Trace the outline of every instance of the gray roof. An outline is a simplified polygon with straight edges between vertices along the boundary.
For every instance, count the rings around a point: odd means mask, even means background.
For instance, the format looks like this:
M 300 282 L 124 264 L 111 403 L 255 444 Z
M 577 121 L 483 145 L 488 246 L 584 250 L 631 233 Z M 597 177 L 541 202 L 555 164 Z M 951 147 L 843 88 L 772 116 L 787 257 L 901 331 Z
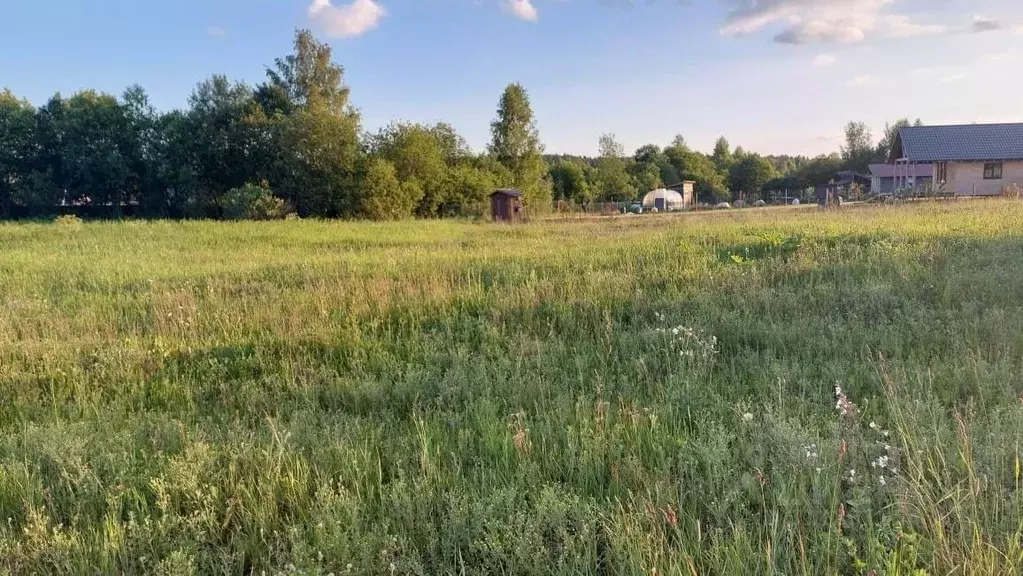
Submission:
M 933 166 L 930 164 L 910 164 L 904 168 L 900 168 L 898 174 L 900 177 L 904 175 L 915 178 L 928 178 L 932 177 L 932 170 Z M 870 171 L 874 177 L 883 178 L 892 178 L 896 177 L 896 166 L 892 164 L 869 164 Z
M 893 160 L 903 156 L 913 162 L 921 162 L 1023 160 L 1023 122 L 1014 124 L 985 124 L 907 127 L 901 129 L 893 151 Z
M 506 188 L 502 189 L 499 189 L 493 192 L 491 196 L 497 195 L 501 195 L 511 197 L 521 197 L 525 194 L 515 189 Z

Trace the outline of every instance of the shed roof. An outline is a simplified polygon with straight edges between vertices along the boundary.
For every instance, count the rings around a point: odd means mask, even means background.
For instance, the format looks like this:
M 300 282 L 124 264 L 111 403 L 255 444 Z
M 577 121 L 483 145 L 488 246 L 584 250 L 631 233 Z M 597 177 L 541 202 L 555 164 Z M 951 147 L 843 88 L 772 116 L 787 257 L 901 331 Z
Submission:
M 907 127 L 901 129 L 892 149 L 891 160 L 906 158 L 913 162 L 983 161 L 988 160 L 1023 160 L 1023 122 L 1012 124 L 983 124 Z
M 841 171 L 836 173 L 833 179 L 829 182 L 829 185 L 840 186 L 844 186 L 856 183 L 869 183 L 871 177 L 851 171 Z
M 933 168 L 932 164 L 911 164 L 905 167 L 905 173 L 901 167 L 896 173 L 896 166 L 892 164 L 870 164 L 869 168 L 874 177 L 885 178 L 895 178 L 897 173 L 899 177 L 906 175 L 913 178 L 927 178 L 931 177 Z
M 493 192 L 490 196 L 501 195 L 511 197 L 522 197 L 523 193 L 515 189 L 499 189 Z

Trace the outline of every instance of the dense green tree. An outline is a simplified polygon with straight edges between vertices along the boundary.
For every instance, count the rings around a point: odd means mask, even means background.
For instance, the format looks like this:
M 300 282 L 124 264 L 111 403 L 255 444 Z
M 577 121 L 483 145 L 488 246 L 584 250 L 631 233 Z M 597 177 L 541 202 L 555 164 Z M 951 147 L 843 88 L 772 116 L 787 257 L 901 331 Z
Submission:
M 394 165 L 382 158 L 375 158 L 370 161 L 361 183 L 359 208 L 362 215 L 371 219 L 384 220 L 402 219 L 411 217 L 415 208 L 421 199 L 422 193 L 419 183 L 413 180 L 400 182 Z
M 262 165 L 261 158 L 253 154 L 255 149 L 251 144 L 252 133 L 247 118 L 253 111 L 254 102 L 252 89 L 244 84 L 230 82 L 226 77 L 218 75 L 199 83 L 189 98 L 189 108 L 183 129 L 174 135 L 185 140 L 172 147 L 181 155 L 176 162 L 189 164 L 194 174 L 193 189 L 186 192 L 188 199 L 184 202 L 192 216 L 214 216 L 218 214 L 221 197 L 229 190 L 242 187 L 256 178 L 257 167 Z
M 636 162 L 630 167 L 635 187 L 637 188 L 639 193 L 642 194 L 660 188 L 662 184 L 661 177 L 661 172 L 655 164 L 641 163 Z
M 53 121 L 50 127 L 57 152 L 61 159 L 59 188 L 75 192 L 70 200 L 95 206 L 107 206 L 111 216 L 120 215 L 123 204 L 136 199 L 128 195 L 132 182 L 132 162 L 128 132 L 128 121 L 125 110 L 114 96 L 87 90 L 78 93 L 65 100 L 57 96 L 47 105 Z
M 648 144 L 637 149 L 633 156 L 635 161 L 640 164 L 653 165 L 659 167 L 668 161 L 659 146 L 652 144 Z
M 282 133 L 282 148 L 290 152 L 285 157 L 284 177 L 274 187 L 284 199 L 292 204 L 300 215 L 339 216 L 356 212 L 356 177 L 361 155 L 358 136 L 358 125 L 347 115 L 334 113 L 331 109 L 315 105 L 298 111 L 286 118 Z
M 776 172 L 771 162 L 760 156 L 753 154 L 747 154 L 732 167 L 729 180 L 733 192 L 742 193 L 748 197 L 760 193 L 766 183 L 776 177 Z
M 555 198 L 561 200 L 571 200 L 581 204 L 585 204 L 592 200 L 592 188 L 587 180 L 586 171 L 587 166 L 580 161 L 562 160 L 552 166 L 550 172 Z
M 678 183 L 680 179 L 678 172 L 673 168 L 666 155 L 658 146 L 650 144 L 640 147 L 633 156 L 635 162 L 631 170 L 637 186 L 640 190 L 648 190 L 665 185 L 673 185 Z
M 676 182 L 665 182 L 671 184 L 681 181 L 695 181 L 695 191 L 699 199 L 706 202 L 717 202 L 729 199 L 725 178 L 711 159 L 702 153 L 691 150 L 684 146 L 672 145 L 665 149 L 664 153 L 669 163 L 677 174 Z
M 723 135 L 716 141 L 712 156 L 712 160 L 719 170 L 727 172 L 733 162 L 733 157 L 728 140 Z
M 607 201 L 616 201 L 629 200 L 635 198 L 637 194 L 637 189 L 627 170 L 624 158 L 624 148 L 617 140 L 614 134 L 602 134 L 599 139 L 600 158 L 598 159 L 594 173 L 594 180 L 593 184 L 598 198 Z
M 670 147 L 681 150 L 689 150 L 689 147 L 683 135 L 677 133 L 674 137 Z
M 416 211 L 419 216 L 435 216 L 441 205 L 454 200 L 454 192 L 449 188 L 447 155 L 449 151 L 445 149 L 445 143 L 440 137 L 441 131 L 420 124 L 404 123 L 395 123 L 383 129 L 376 135 L 370 138 L 370 153 L 387 160 L 394 166 L 398 179 L 403 182 L 414 182 L 423 193 L 420 203 Z
M 161 134 L 159 128 L 159 116 L 149 100 L 148 96 L 142 87 L 135 85 L 127 89 L 121 99 L 125 125 L 122 143 L 122 150 L 129 167 L 126 195 L 138 203 L 141 214 L 151 216 L 167 216 L 162 203 L 167 188 L 160 178 L 159 168 L 161 160 L 159 155 Z
M 267 70 L 268 88 L 260 90 L 260 100 L 272 104 L 272 108 L 287 112 L 289 106 L 306 108 L 321 107 L 328 113 L 336 115 L 354 115 L 348 104 L 350 90 L 343 82 L 344 68 L 332 61 L 332 50 L 328 44 L 318 42 L 309 30 L 299 30 L 296 34 L 292 54 L 275 60 L 274 67 Z M 287 103 L 281 101 L 281 96 L 286 96 Z
M 845 128 L 845 143 L 842 148 L 842 156 L 845 163 L 845 169 L 860 172 L 866 172 L 870 163 L 874 158 L 876 150 L 870 129 L 863 122 L 849 122 Z
M 36 199 L 32 198 L 34 176 L 39 168 L 39 140 L 36 128 L 36 111 L 27 101 L 16 98 L 9 90 L 0 91 L 0 218 L 13 215 L 15 206 L 32 205 Z
M 503 93 L 499 102 L 496 119 L 491 124 L 492 139 L 489 151 L 511 174 L 512 180 L 508 184 L 517 188 L 523 192 L 525 204 L 532 210 L 549 210 L 551 202 L 551 187 L 547 176 L 548 170 L 542 154 L 543 150 L 530 102 L 526 91 L 520 84 L 514 83 L 508 86 Z
M 842 170 L 844 161 L 840 155 L 836 154 L 822 155 L 810 160 L 798 169 L 794 174 L 798 182 L 804 183 L 806 187 L 821 186 L 826 184 L 835 177 L 836 173 Z
M 318 215 L 329 216 L 353 214 L 358 211 L 358 167 L 361 160 L 360 133 L 360 115 L 349 104 L 350 89 L 344 84 L 344 68 L 333 61 L 331 46 L 317 41 L 308 30 L 296 32 L 293 54 L 276 60 L 273 68 L 267 70 L 268 83 L 251 98 L 259 107 L 249 106 L 243 120 L 251 160 L 264 159 L 250 173 L 270 180 L 275 190 L 294 206 L 300 215 Z
M 447 176 L 447 187 L 450 191 L 450 201 L 440 206 L 440 215 L 445 216 L 464 215 L 479 216 L 483 215 L 488 195 L 501 185 L 498 183 L 505 180 L 503 167 L 487 162 L 483 159 L 464 158 L 448 169 Z

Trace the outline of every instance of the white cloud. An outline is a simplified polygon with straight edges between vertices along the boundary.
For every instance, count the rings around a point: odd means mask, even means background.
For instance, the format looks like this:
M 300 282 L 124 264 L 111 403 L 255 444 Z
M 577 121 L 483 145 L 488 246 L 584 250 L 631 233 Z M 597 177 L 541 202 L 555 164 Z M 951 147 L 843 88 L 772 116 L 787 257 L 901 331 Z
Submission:
M 822 20 L 815 19 L 797 23 L 786 30 L 776 35 L 774 39 L 777 43 L 799 45 L 817 43 L 855 43 L 863 41 L 865 37 L 865 32 L 864 28 L 851 22 Z
M 832 65 L 837 61 L 836 57 L 830 54 L 818 54 L 813 60 L 813 65 L 816 67 L 827 67 Z
M 967 78 L 968 68 L 964 66 L 936 66 L 913 69 L 910 73 L 911 77 L 924 81 L 930 81 L 939 84 L 954 84 L 962 81 Z
M 536 21 L 539 15 L 537 10 L 530 0 L 504 0 L 504 8 L 520 19 L 530 21 Z
M 847 84 L 850 86 L 867 86 L 872 85 L 876 82 L 874 77 L 869 75 L 861 75 L 853 78 L 849 80 Z
M 981 33 L 995 31 L 1002 29 L 1003 27 L 1002 23 L 995 19 L 983 17 L 978 15 L 974 17 L 974 20 L 972 26 L 972 31 L 975 33 Z
M 939 33 L 947 30 L 945 26 L 917 23 L 909 15 L 889 13 L 889 9 L 896 0 L 754 0 L 746 1 L 734 0 L 732 4 L 740 4 L 729 13 L 721 30 L 724 35 L 736 35 L 756 32 L 771 26 L 783 26 L 782 31 L 773 36 L 776 42 L 786 44 L 844 43 L 859 43 L 872 35 L 886 37 L 905 37 Z
M 377 27 L 379 23 L 387 14 L 386 9 L 375 0 L 354 0 L 336 5 L 329 0 L 314 0 L 308 9 L 308 15 L 313 24 L 329 36 L 337 38 L 347 38 L 361 35 Z
M 940 84 L 955 84 L 967 79 L 967 74 L 964 72 L 955 72 L 942 76 L 936 77 L 936 82 Z
M 880 28 L 886 36 L 897 38 L 903 38 L 939 34 L 944 33 L 948 31 L 948 27 L 942 25 L 924 24 L 914 22 L 909 16 L 903 15 L 887 15 L 880 18 L 879 22 Z

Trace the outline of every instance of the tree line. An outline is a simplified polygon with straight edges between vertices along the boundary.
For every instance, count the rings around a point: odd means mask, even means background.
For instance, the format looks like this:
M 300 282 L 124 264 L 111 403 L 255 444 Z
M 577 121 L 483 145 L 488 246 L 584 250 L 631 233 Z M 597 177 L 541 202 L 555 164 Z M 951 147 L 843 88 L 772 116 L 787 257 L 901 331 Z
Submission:
M 683 136 L 678 135 L 669 146 L 662 148 L 653 144 L 644 145 L 628 157 L 612 133 L 600 136 L 599 156 L 595 158 L 564 155 L 546 157 L 550 164 L 550 175 L 555 199 L 572 201 L 582 204 L 594 201 L 627 201 L 659 187 L 672 187 L 685 181 L 695 182 L 695 190 L 700 201 L 709 203 L 758 198 L 766 193 L 785 190 L 797 195 L 802 191 L 827 184 L 842 170 L 866 174 L 871 163 L 885 163 L 892 143 L 901 128 L 923 123 L 918 119 L 912 123 L 906 118 L 887 124 L 882 139 L 875 142 L 869 128 L 863 122 L 850 122 L 845 128 L 845 142 L 840 151 L 815 157 L 780 155 L 761 155 L 745 151 L 740 145 L 733 150 L 725 136 L 718 139 L 711 154 L 705 154 L 688 147 Z
M 267 69 L 265 82 L 253 87 L 218 75 L 199 83 L 190 96 L 187 109 L 158 113 L 141 87 L 132 86 L 119 98 L 87 89 L 67 98 L 57 94 L 38 109 L 8 90 L 0 92 L 0 217 L 52 215 L 60 207 L 88 207 L 97 215 L 116 217 L 129 211 L 137 216 L 183 218 L 275 217 L 292 212 L 303 216 L 389 218 L 422 217 L 479 213 L 489 192 L 500 185 L 520 188 L 531 205 L 550 205 L 550 188 L 540 142 L 525 89 L 511 84 L 502 95 L 492 129 L 493 141 L 485 154 L 474 154 L 450 124 L 394 123 L 372 134 L 362 134 L 360 114 L 351 105 L 342 67 L 333 62 L 330 47 L 316 41 L 308 30 L 296 33 L 293 53 L 276 61 Z
M 702 201 L 730 201 L 735 193 L 756 194 L 783 183 L 812 185 L 830 178 L 839 168 L 862 169 L 879 154 L 885 140 L 874 147 L 865 125 L 850 123 L 843 153 L 815 158 L 758 155 L 735 149 L 722 137 L 710 155 L 690 149 L 680 135 L 668 146 L 645 145 L 629 156 L 612 133 L 599 137 L 599 158 L 545 156 L 527 91 L 519 84 L 508 85 L 499 100 L 487 150 L 476 154 L 451 125 L 396 122 L 373 133 L 363 133 L 359 112 L 351 106 L 343 68 L 332 60 L 332 50 L 303 29 L 296 33 L 293 52 L 268 66 L 265 81 L 253 87 L 218 75 L 200 82 L 189 96 L 187 109 L 157 112 L 140 86 L 129 87 L 121 97 L 85 89 L 67 98 L 58 94 L 38 108 L 7 90 L 0 92 L 0 218 L 43 216 L 71 208 L 104 217 L 134 216 L 168 218 L 276 218 L 292 213 L 302 216 L 386 219 L 482 215 L 488 194 L 498 187 L 520 188 L 531 211 L 547 210 L 554 199 L 580 202 L 631 200 L 652 189 L 692 180 Z

